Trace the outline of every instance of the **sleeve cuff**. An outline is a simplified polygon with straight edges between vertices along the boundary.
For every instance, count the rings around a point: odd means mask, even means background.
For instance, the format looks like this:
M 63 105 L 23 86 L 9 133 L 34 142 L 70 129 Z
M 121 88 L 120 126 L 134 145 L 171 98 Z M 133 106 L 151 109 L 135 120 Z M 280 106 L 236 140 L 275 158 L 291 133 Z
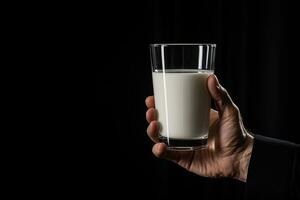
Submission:
M 290 189 L 292 177 L 292 171 L 293 162 L 295 154 L 295 144 L 288 142 L 270 138 L 258 135 L 254 135 L 254 143 L 248 171 L 246 186 L 246 193 L 247 199 L 274 197 L 277 199 L 281 199 L 281 197 L 284 199 L 290 195 Z

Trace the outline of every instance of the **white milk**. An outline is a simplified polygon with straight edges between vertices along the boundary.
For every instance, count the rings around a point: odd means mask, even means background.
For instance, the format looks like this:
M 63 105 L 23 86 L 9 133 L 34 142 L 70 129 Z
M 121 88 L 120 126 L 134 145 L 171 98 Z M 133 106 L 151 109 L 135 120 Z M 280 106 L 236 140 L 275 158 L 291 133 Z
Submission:
M 211 99 L 207 89 L 207 78 L 213 71 L 206 71 L 166 70 L 165 75 L 161 71 L 152 73 L 156 109 L 158 110 L 158 120 L 160 123 L 160 135 L 169 138 L 188 140 L 204 139 L 207 135 L 209 130 L 209 125 L 210 105 Z

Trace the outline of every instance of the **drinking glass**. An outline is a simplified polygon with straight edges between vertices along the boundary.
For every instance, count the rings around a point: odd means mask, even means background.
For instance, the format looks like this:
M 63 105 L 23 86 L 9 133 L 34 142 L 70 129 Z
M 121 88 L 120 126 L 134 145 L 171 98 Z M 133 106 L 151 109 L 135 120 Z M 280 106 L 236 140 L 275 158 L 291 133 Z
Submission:
M 206 147 L 209 130 L 209 125 L 211 102 L 211 98 L 207 88 L 207 80 L 208 76 L 214 73 L 215 63 L 216 44 L 150 44 L 150 50 L 155 106 L 158 115 L 159 129 L 159 139 L 167 145 L 170 150 L 192 150 Z

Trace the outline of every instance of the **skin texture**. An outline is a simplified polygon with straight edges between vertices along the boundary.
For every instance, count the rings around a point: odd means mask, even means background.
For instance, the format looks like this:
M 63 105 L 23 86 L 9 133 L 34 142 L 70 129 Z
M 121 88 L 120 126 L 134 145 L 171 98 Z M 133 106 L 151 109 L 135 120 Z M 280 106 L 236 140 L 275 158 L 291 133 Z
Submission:
M 150 123 L 147 129 L 147 133 L 151 140 L 155 143 L 152 150 L 155 157 L 166 159 L 176 163 L 180 166 L 193 173 L 206 177 L 230 177 L 245 182 L 247 181 L 248 168 L 251 156 L 253 144 L 253 137 L 248 133 L 244 127 L 238 107 L 234 104 L 226 90 L 220 85 L 216 75 L 210 75 L 207 80 L 207 86 L 210 94 L 215 103 L 217 110 L 218 111 L 211 109 L 210 116 L 210 129 L 208 139 L 208 148 L 192 151 L 168 151 L 166 144 L 159 142 L 158 137 L 159 124 L 157 121 L 157 113 L 153 96 L 147 97 L 145 102 L 148 109 L 146 113 L 146 120 Z

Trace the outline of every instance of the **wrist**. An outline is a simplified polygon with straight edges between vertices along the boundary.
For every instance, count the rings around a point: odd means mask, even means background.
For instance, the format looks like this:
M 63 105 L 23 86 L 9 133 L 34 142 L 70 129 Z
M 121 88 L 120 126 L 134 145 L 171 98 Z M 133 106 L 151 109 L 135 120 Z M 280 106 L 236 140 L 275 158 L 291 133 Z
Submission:
M 234 162 L 234 173 L 233 178 L 239 180 L 243 182 L 246 182 L 247 180 L 248 170 L 252 153 L 254 138 L 253 136 L 248 133 L 247 133 L 245 138 L 244 143 L 241 147 L 240 152 L 239 150 L 236 158 Z

